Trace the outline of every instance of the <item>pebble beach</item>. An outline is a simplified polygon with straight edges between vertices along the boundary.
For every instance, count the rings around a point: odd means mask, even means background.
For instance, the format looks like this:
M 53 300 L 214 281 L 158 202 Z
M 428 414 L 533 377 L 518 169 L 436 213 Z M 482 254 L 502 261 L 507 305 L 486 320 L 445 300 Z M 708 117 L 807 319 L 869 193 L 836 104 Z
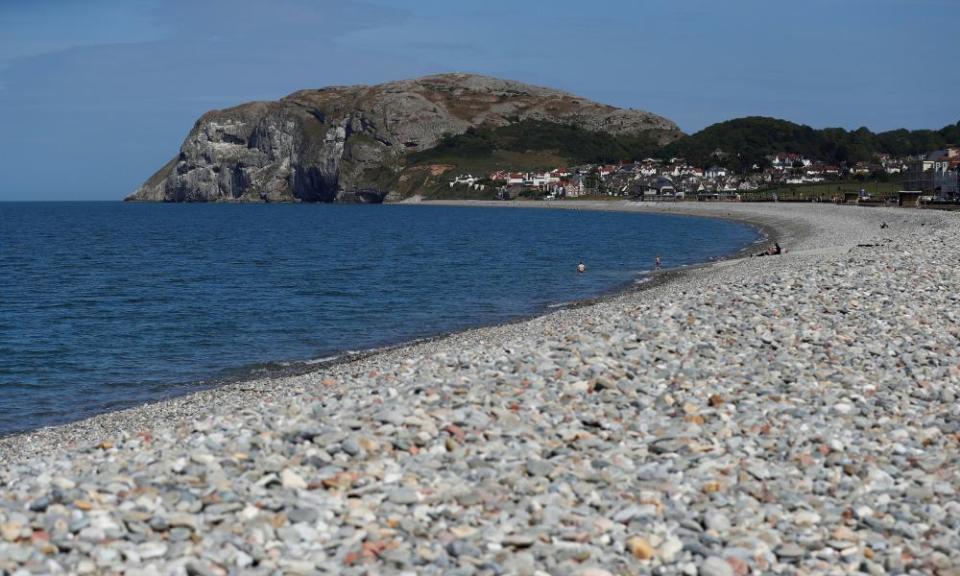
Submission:
M 750 574 L 960 574 L 960 214 L 923 210 L 806 204 L 638 204 L 623 202 L 562 202 L 535 207 L 663 212 L 736 219 L 761 227 L 787 251 L 781 256 L 735 258 L 681 271 L 665 270 L 650 285 L 520 322 L 466 331 L 289 376 L 246 381 L 0 441 L 0 574 L 403 574 L 604 576 L 616 574 L 739 576 Z

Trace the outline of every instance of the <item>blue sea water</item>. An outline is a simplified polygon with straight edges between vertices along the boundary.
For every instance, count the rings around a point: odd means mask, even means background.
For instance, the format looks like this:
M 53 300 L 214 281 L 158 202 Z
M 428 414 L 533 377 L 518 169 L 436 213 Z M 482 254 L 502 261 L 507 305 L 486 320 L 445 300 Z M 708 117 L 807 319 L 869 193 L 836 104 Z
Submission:
M 556 304 L 600 295 L 642 278 L 660 253 L 666 267 L 687 265 L 727 255 L 759 238 L 756 229 L 732 222 L 686 217 L 604 212 L 425 206 L 124 204 L 120 203 L 0 203 L 0 435 L 56 424 L 186 392 L 277 363 L 307 361 L 534 314 Z M 575 273 L 581 258 L 589 268 L 586 274 Z

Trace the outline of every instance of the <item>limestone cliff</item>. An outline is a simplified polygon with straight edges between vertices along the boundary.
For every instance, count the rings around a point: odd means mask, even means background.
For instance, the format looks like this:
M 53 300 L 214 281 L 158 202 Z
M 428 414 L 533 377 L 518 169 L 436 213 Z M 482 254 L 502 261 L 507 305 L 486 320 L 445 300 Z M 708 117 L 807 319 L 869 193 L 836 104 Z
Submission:
M 255 102 L 204 114 L 193 127 L 176 156 L 149 179 L 126 200 L 179 202 L 188 201 L 348 202 L 381 201 L 387 195 L 407 153 L 430 149 L 446 134 L 459 134 L 474 126 L 502 126 L 525 120 L 546 120 L 619 135 L 649 132 L 666 144 L 683 134 L 673 122 L 653 114 L 599 104 L 562 91 L 506 80 L 467 74 L 445 74 L 372 86 L 342 86 L 299 91 L 275 102 Z

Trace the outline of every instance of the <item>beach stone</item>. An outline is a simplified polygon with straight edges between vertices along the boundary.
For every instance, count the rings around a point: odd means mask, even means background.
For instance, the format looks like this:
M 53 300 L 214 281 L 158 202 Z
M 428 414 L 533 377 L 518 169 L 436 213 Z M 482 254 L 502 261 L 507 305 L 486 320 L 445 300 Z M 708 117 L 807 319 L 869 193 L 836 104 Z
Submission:
M 409 488 L 396 488 L 398 489 L 393 489 L 388 492 L 388 500 L 395 504 L 404 505 L 415 504 L 419 502 L 419 496 L 416 490 Z
M 528 459 L 525 466 L 527 473 L 531 476 L 548 476 L 553 471 L 553 467 L 550 463 L 543 460 L 535 459 Z
M 314 523 L 319 519 L 319 513 L 316 509 L 310 508 L 295 507 L 289 511 L 287 515 L 290 522 L 297 523 L 299 522 Z
M 515 548 L 527 548 L 532 546 L 537 541 L 534 537 L 527 535 L 514 534 L 503 537 L 500 543 L 504 546 Z
M 306 481 L 296 473 L 289 469 L 284 469 L 281 474 L 281 482 L 283 487 L 289 489 L 306 489 L 307 485 Z
M 170 526 L 166 518 L 158 516 L 156 516 L 150 519 L 149 524 L 150 528 L 155 531 L 160 532 L 168 530 Z
M 18 522 L 8 522 L 0 524 L 0 535 L 5 540 L 9 542 L 17 540 L 20 536 L 22 525 Z
M 699 574 L 702 576 L 735 576 L 734 570 L 727 561 L 722 558 L 715 556 L 711 556 L 704 560 L 699 569 Z
M 44 512 L 49 507 L 52 502 L 50 497 L 45 496 L 32 501 L 28 509 L 33 512 Z
M 613 576 L 611 572 L 608 571 L 601 568 L 591 567 L 586 567 L 588 568 L 583 568 L 575 572 L 576 576 Z
M 150 541 L 139 545 L 137 550 L 140 557 L 143 559 L 147 560 L 164 556 L 168 550 L 168 546 L 162 542 Z
M 709 511 L 704 516 L 704 527 L 709 530 L 712 530 L 722 535 L 729 531 L 731 528 L 731 524 L 729 519 L 723 512 L 717 511 Z
M 639 536 L 634 536 L 627 539 L 626 544 L 627 550 L 636 558 L 642 560 L 648 560 L 654 557 L 656 553 L 656 551 L 652 545 L 645 539 Z
M 776 549 L 776 555 L 783 559 L 790 560 L 802 557 L 806 554 L 806 550 L 796 544 L 788 543 L 781 546 Z
M 191 537 L 192 531 L 185 528 L 179 527 L 171 530 L 169 536 L 170 541 L 174 542 L 178 542 L 187 540 Z
M 195 559 L 190 559 L 184 564 L 184 568 L 188 576 L 217 576 L 219 573 L 215 571 L 205 562 Z
M 664 564 L 669 564 L 674 562 L 683 550 L 683 544 L 681 540 L 673 535 L 664 540 L 657 550 L 657 555 Z
M 345 453 L 351 456 L 359 456 L 363 451 L 356 437 L 353 436 L 349 437 L 342 443 L 341 448 Z
M 78 539 L 91 543 L 98 543 L 106 539 L 106 535 L 104 531 L 98 528 L 88 526 L 79 531 L 78 535 Z

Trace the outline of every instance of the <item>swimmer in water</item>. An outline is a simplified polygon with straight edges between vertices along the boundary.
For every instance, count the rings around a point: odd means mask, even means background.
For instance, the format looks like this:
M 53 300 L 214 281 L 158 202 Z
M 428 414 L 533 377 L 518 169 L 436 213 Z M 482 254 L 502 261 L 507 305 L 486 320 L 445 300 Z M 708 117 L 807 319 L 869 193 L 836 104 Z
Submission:
M 586 267 L 582 260 L 580 261 L 577 267 L 577 272 L 580 273 L 584 273 L 586 269 Z

